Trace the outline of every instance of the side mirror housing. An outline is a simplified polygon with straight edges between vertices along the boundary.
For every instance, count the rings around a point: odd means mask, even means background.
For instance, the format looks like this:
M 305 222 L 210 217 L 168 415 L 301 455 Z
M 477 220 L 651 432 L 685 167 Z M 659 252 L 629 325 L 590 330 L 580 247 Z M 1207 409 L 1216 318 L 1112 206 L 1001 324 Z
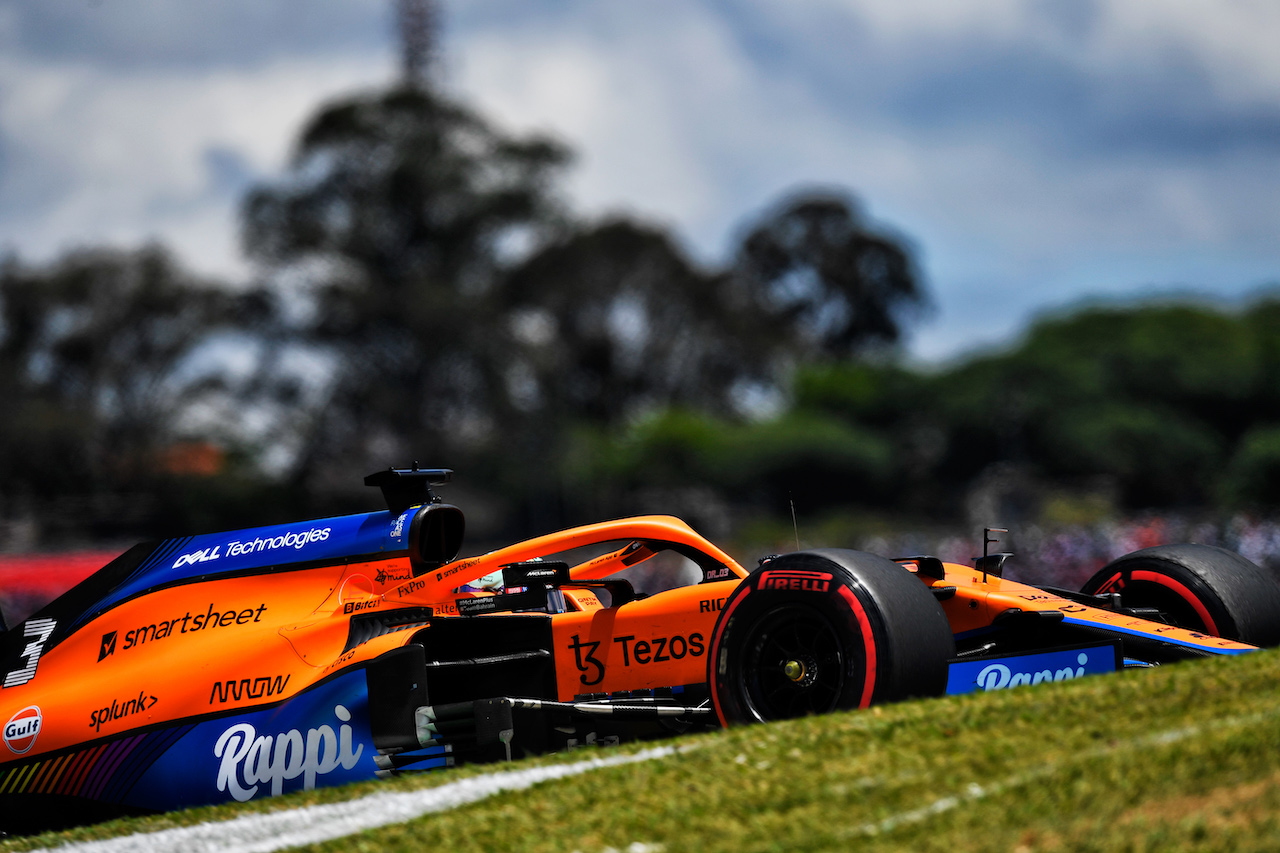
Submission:
M 463 512 L 455 506 L 439 503 L 423 505 L 415 514 L 410 525 L 408 544 L 410 563 L 414 576 L 444 565 L 456 559 L 462 543 L 465 529 L 465 518 Z

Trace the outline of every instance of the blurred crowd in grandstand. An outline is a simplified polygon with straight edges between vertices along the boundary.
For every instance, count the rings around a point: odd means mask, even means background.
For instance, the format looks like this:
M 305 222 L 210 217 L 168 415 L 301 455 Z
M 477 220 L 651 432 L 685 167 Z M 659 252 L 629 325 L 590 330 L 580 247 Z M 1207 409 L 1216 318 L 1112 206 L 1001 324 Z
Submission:
M 1141 548 L 1170 543 L 1189 542 L 1212 545 L 1240 553 L 1253 562 L 1280 574 L 1280 520 L 1238 514 L 1221 521 L 1170 514 L 1150 514 L 1136 517 L 1048 529 L 1033 525 L 1015 531 L 1007 542 L 992 546 L 992 550 L 1010 550 L 1016 555 L 1009 560 L 1005 574 L 1012 579 L 1076 590 L 1096 571 L 1113 559 Z M 859 549 L 887 555 L 931 554 L 950 562 L 969 563 L 981 547 L 981 542 L 957 536 L 938 537 L 914 533 L 868 537 L 858 544 Z

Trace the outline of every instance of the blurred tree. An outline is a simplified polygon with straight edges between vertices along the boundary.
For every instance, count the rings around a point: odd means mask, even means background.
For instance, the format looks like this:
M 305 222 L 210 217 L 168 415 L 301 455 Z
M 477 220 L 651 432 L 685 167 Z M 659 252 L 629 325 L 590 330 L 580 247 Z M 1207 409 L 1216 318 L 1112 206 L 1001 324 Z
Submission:
M 1229 504 L 1259 507 L 1280 507 L 1280 426 L 1264 423 L 1255 427 L 1245 434 L 1228 466 L 1223 479 L 1222 496 Z
M 872 230 L 863 220 L 853 200 L 842 193 L 814 191 L 792 195 L 746 234 L 732 269 L 730 293 L 734 309 L 755 318 L 761 345 L 776 341 L 793 357 L 816 358 L 857 355 L 871 343 L 894 343 L 901 335 L 902 323 L 926 306 L 926 295 L 908 251 L 902 240 Z
M 24 494 L 37 498 L 63 497 L 135 489 L 153 477 L 163 449 L 178 435 L 178 419 L 200 384 L 184 374 L 187 357 L 229 323 L 237 322 L 249 296 L 232 296 L 212 282 L 201 280 L 182 270 L 163 249 L 153 246 L 136 251 L 78 250 L 44 267 L 28 267 L 11 258 L 0 267 L 0 383 L 7 399 L 6 416 L 0 420 L 0 487 L 6 495 Z
M 530 378 L 532 399 L 599 423 L 613 423 L 661 405 L 684 405 L 722 413 L 751 414 L 753 395 L 778 396 L 795 364 L 813 359 L 845 357 L 898 338 L 903 318 L 924 304 L 924 295 L 903 245 L 870 231 L 858 218 L 851 200 L 830 193 L 794 195 L 751 227 L 732 265 L 724 271 L 696 269 L 665 231 L 629 220 L 613 220 L 578 230 L 529 259 L 509 277 L 504 302 L 514 308 L 515 331 L 523 330 L 524 358 L 516 366 Z
M 502 301 L 509 314 L 515 359 L 509 366 L 513 396 L 521 409 L 560 413 L 563 419 L 613 425 L 664 405 L 685 405 L 713 411 L 731 411 L 738 384 L 762 374 L 762 348 L 744 334 L 743 320 L 728 311 L 720 298 L 724 277 L 696 269 L 665 231 L 629 220 L 615 220 L 576 230 L 528 259 L 507 278 Z
M 342 458 L 361 469 L 424 453 L 442 455 L 488 435 L 504 404 L 502 310 L 495 302 L 497 277 L 558 224 L 558 210 L 549 191 L 550 178 L 568 157 L 564 149 L 546 138 L 512 139 L 494 130 L 469 111 L 417 86 L 349 99 L 324 107 L 303 131 L 289 176 L 251 191 L 244 204 L 244 238 L 248 254 L 271 270 L 277 282 L 301 282 L 290 298 L 296 302 L 294 338 L 332 355 L 334 373 L 327 398 L 316 410 L 302 442 L 296 470 L 305 475 L 316 460 Z
M 440 18 L 432 0 L 397 0 L 405 66 L 402 82 L 391 90 L 346 99 L 326 106 L 303 128 L 288 175 L 254 189 L 243 202 L 243 244 L 276 285 L 293 320 L 280 345 L 306 348 L 331 371 L 325 395 L 287 427 L 302 430 L 293 466 L 297 482 L 328 476 L 355 483 L 354 471 L 419 457 L 481 466 L 522 491 L 557 477 L 575 424 L 613 428 L 645 412 L 677 404 L 720 414 L 759 413 L 761 399 L 777 401 L 794 362 L 859 353 L 868 343 L 896 341 L 903 319 L 924 301 L 908 252 L 898 241 L 867 228 L 850 198 L 829 192 L 795 195 L 753 226 L 729 269 L 708 271 L 694 266 L 664 229 L 631 220 L 573 223 L 556 202 L 552 184 L 569 153 L 549 138 L 507 136 L 441 93 L 431 70 Z
M 1129 507 L 1209 501 L 1228 450 L 1257 418 L 1259 399 L 1267 394 L 1262 341 L 1241 318 L 1204 305 L 1159 303 L 1086 308 L 1037 321 L 1016 349 L 971 360 L 935 378 L 935 411 L 948 433 L 946 460 L 937 472 L 942 478 L 965 483 L 993 462 L 1012 462 L 1059 481 L 1108 480 Z
M 556 204 L 551 183 L 568 152 L 546 138 L 511 139 L 422 84 L 330 104 L 304 128 L 289 176 L 254 190 L 243 205 L 246 250 L 281 284 L 296 283 L 293 339 L 327 354 L 334 371 L 328 394 L 308 424 L 294 470 L 305 479 L 343 459 L 342 479 L 351 480 L 352 470 L 425 455 L 478 464 L 482 450 L 494 470 L 528 481 L 554 478 L 571 424 L 582 421 L 608 426 L 670 404 L 740 415 L 762 397 L 777 399 L 790 365 L 809 358 L 844 356 L 898 337 L 901 320 L 924 300 L 905 247 L 865 227 L 848 199 L 829 193 L 795 196 L 752 228 L 730 270 L 699 270 L 663 229 L 629 220 L 573 225 Z

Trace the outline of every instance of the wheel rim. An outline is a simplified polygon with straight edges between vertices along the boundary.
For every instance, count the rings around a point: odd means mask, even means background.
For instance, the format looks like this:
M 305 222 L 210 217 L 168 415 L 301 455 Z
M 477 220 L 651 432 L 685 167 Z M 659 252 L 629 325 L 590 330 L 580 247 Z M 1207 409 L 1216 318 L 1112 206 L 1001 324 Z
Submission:
M 739 671 L 740 687 L 750 715 L 761 722 L 830 712 L 836 708 L 846 680 L 845 654 L 837 634 L 826 617 L 814 608 L 801 605 L 791 605 L 772 611 L 753 625 L 745 643 L 743 665 Z

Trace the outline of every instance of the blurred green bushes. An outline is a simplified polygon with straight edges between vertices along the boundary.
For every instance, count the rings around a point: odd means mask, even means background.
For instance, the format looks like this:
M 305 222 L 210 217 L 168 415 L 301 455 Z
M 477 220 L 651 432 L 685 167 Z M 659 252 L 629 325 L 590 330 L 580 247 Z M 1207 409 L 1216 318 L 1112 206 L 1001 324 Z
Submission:
M 619 429 L 592 432 L 577 444 L 569 462 L 574 480 L 626 489 L 647 481 L 672 485 L 712 485 L 731 502 L 784 513 L 788 494 L 815 510 L 836 506 L 959 517 L 965 493 L 984 472 L 1003 465 L 1044 486 L 1047 509 L 1062 503 L 1064 492 L 1095 506 L 1102 497 L 1117 509 L 1160 507 L 1266 508 L 1280 505 L 1280 297 L 1268 294 L 1237 312 L 1194 302 L 1090 306 L 1041 318 L 1008 350 L 977 355 L 938 370 L 914 369 L 893 361 L 869 360 L 803 365 L 796 370 L 786 411 L 762 421 L 741 421 L 674 409 L 657 413 Z

